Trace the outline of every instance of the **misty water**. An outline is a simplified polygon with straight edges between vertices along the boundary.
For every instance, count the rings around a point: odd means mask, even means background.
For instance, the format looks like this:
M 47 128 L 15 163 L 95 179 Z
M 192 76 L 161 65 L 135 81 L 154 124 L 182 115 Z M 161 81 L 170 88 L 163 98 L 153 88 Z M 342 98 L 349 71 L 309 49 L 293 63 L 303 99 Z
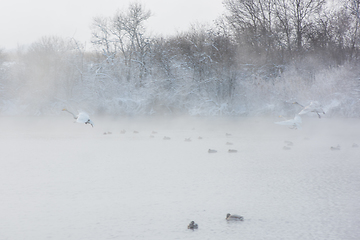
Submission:
M 72 239 L 76 240 L 123 239 L 267 239 L 327 239 L 358 239 L 360 235 L 360 174 L 360 147 L 353 147 L 354 142 L 360 145 L 360 119 L 345 119 L 304 117 L 302 129 L 298 130 L 274 124 L 278 118 L 132 118 L 93 118 L 95 125 L 75 124 L 70 116 L 61 116 L 55 117 L 1 117 L 0 186 L 0 239 L 18 240 L 29 239 Z M 238 214 L 244 217 L 244 222 L 228 222 L 224 219 L 227 213 Z M 187 225 L 193 220 L 200 226 L 197 230 L 188 230 Z M 208 149 L 216 149 L 217 153 L 208 153 Z M 229 153 L 228 149 L 236 149 L 236 153 Z M 341 150 L 329 149 L 339 145 Z M 294 144 L 290 147 L 286 141 L 290 141 Z

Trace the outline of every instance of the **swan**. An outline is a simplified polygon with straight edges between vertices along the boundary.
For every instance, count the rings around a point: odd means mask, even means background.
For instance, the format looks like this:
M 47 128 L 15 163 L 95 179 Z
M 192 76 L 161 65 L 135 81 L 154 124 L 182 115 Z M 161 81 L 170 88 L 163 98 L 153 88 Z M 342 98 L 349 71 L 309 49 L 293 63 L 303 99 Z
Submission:
M 279 122 L 275 122 L 275 124 L 281 125 L 285 125 L 292 126 L 289 128 L 294 129 L 301 129 L 301 125 L 302 121 L 301 117 L 298 115 L 297 114 L 294 118 L 294 119 L 287 120 Z
M 76 119 L 77 124 L 78 123 L 82 123 L 89 124 L 93 127 L 94 124 L 90 119 L 89 115 L 83 112 L 80 112 L 77 116 L 73 113 L 69 111 L 65 108 L 61 110 L 64 111 L 65 111 L 73 115 L 74 119 Z
M 233 215 L 229 213 L 226 215 L 226 220 L 229 221 L 243 221 L 244 219 L 242 216 L 238 215 Z
M 193 221 L 192 220 L 188 226 L 188 229 L 198 229 L 198 224 L 197 224 Z
M 303 109 L 297 114 L 301 115 L 305 114 L 309 112 L 313 112 L 317 113 L 318 117 L 321 118 L 320 113 L 326 114 L 325 113 L 321 106 L 317 101 L 312 101 L 314 102 L 309 102 L 311 103 L 307 106 L 304 106 L 298 103 L 299 102 L 295 102 L 292 104 L 296 104 L 302 107 Z

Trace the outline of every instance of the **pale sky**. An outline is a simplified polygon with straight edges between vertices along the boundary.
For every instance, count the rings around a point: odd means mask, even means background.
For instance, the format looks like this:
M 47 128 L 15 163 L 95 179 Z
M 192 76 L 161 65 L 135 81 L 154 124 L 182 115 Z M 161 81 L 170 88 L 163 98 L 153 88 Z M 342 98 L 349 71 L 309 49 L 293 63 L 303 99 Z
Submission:
M 15 48 L 19 45 L 26 45 L 38 40 L 43 36 L 51 36 L 53 35 L 68 38 L 72 37 L 90 46 L 90 42 L 91 34 L 90 27 L 93 17 L 100 16 L 113 16 L 117 9 L 126 9 L 132 0 L 103 0 L 99 1 L 89 0 L 63 0 L 59 1 L 47 0 L 12 0 L 10 1 L 2 1 L 0 9 L 0 27 L 1 33 L 0 44 L 0 48 L 11 49 Z M 148 30 L 153 34 L 169 35 L 174 34 L 178 31 L 183 31 L 189 29 L 190 25 L 197 22 L 210 24 L 225 11 L 221 0 L 137 0 L 152 12 L 152 16 L 148 21 Z

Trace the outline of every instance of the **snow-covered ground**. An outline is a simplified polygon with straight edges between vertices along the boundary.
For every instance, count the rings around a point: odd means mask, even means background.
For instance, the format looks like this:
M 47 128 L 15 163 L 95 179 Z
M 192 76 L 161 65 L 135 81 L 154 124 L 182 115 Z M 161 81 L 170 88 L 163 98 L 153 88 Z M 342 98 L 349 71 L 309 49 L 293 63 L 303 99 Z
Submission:
M 0 117 L 0 240 L 19 240 L 67 239 L 80 240 L 131 239 L 197 239 L 298 240 L 310 239 L 343 240 L 360 239 L 360 148 L 352 147 L 353 143 L 360 144 L 360 120 L 304 117 L 301 131 L 274 124 L 279 118 L 240 118 L 218 119 L 192 118 L 104 119 L 93 117 L 94 127 L 83 124 L 74 124 L 70 116 L 54 117 L 30 117 L 26 118 Z M 244 215 L 244 222 L 228 222 L 224 219 L 227 213 Z M 193 232 L 186 227 L 193 220 L 200 226 Z M 285 141 L 291 141 L 294 145 L 284 151 Z M 339 144 L 341 150 L 329 150 Z M 218 153 L 208 153 L 209 148 L 215 149 Z M 237 153 L 229 153 L 228 149 L 237 149 Z M 164 140 L 165 135 L 172 139 Z M 184 140 L 191 137 L 190 143 Z

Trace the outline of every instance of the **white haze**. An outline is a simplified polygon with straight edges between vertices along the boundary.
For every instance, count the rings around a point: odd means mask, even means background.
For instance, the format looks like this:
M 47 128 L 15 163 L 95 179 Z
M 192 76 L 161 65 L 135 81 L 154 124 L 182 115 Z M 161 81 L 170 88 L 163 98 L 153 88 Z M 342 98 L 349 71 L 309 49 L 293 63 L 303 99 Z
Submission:
M 0 10 L 0 28 L 4 31 L 0 43 L 0 48 L 15 49 L 20 45 L 28 45 L 38 40 L 42 37 L 52 35 L 59 36 L 65 38 L 74 38 L 82 43 L 86 43 L 90 47 L 91 30 L 90 27 L 93 17 L 113 15 L 117 9 L 123 9 L 127 8 L 131 0 L 119 1 L 112 0 L 94 1 L 85 1 L 81 0 L 73 1 L 68 0 L 58 1 L 53 1 L 35 0 L 31 1 L 21 0 L 14 0 L 12 1 L 3 1 Z M 223 11 L 222 0 L 209 1 L 203 0 L 174 0 L 170 1 L 152 0 L 138 1 L 152 11 L 152 16 L 148 23 L 148 31 L 155 35 L 161 34 L 166 35 L 187 30 L 192 23 L 197 22 L 204 22 L 209 23 L 218 17 Z
M 76 240 L 121 239 L 290 239 L 356 240 L 360 234 L 359 225 L 360 203 L 359 148 L 352 148 L 353 143 L 360 143 L 359 119 L 314 118 L 304 115 L 302 130 L 292 130 L 287 127 L 274 124 L 280 118 L 143 118 L 126 118 L 108 119 L 92 116 L 95 126 L 74 123 L 70 115 L 63 112 L 56 117 L 0 117 L 0 140 L 2 148 L 0 154 L 0 210 L 2 214 L 0 222 L 0 239 L 22 240 L 27 239 L 72 239 Z M 244 222 L 225 222 L 227 212 L 244 216 Z M 199 224 L 199 229 L 194 231 L 186 229 L 192 219 Z M 284 150 L 285 141 L 294 142 L 290 150 Z M 330 147 L 340 144 L 342 150 L 332 151 Z M 217 149 L 218 153 L 208 154 L 208 148 Z M 229 148 L 238 150 L 238 153 L 228 153 Z M 191 138 L 192 142 L 184 142 L 185 138 Z M 167 135 L 171 140 L 162 140 Z M 225 145 L 228 141 L 234 145 Z M 126 133 L 120 134 L 124 128 Z

